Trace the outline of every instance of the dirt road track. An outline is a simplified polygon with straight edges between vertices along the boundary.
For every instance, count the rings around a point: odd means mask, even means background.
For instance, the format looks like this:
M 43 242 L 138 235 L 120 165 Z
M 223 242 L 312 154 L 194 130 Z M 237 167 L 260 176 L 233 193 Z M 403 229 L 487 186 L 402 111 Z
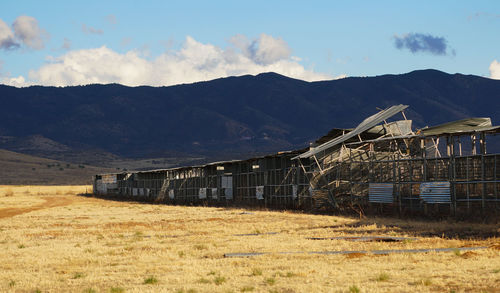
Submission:
M 75 201 L 75 199 L 73 196 L 69 197 L 61 196 L 49 196 L 41 198 L 46 201 L 40 204 L 29 207 L 19 208 L 10 208 L 0 209 L 0 219 L 13 217 L 14 216 L 39 210 L 44 209 L 55 207 L 64 206 L 69 205 Z

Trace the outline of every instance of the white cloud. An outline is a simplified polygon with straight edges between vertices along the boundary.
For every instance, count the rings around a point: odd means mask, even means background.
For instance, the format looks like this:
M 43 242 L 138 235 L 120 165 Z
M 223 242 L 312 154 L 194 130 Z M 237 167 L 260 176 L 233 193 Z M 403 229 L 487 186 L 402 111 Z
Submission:
M 230 41 L 236 48 L 240 49 L 245 56 L 255 61 L 256 63 L 264 65 L 270 64 L 281 60 L 290 58 L 291 50 L 286 42 L 280 38 L 275 38 L 266 34 L 261 34 L 259 38 L 252 41 L 249 41 L 247 37 L 243 35 L 237 35 L 232 37 Z
M 100 29 L 88 26 L 86 24 L 82 24 L 82 31 L 86 34 L 99 34 L 99 35 L 104 33 L 102 29 Z
M 14 34 L 8 25 L 1 19 L 0 20 L 0 49 L 14 49 L 20 46 L 19 45 L 15 40 L 14 35 Z
M 29 71 L 29 83 L 58 86 L 77 85 L 96 83 L 117 83 L 133 86 L 143 85 L 162 86 L 203 81 L 223 77 L 266 72 L 274 72 L 294 78 L 310 81 L 331 79 L 331 76 L 307 69 L 299 63 L 299 59 L 290 56 L 290 50 L 284 41 L 267 35 L 261 35 L 258 39 L 251 42 L 240 36 L 231 39 L 232 46 L 225 49 L 209 44 L 203 44 L 188 36 L 180 50 L 176 51 L 169 50 L 154 58 L 149 58 L 136 49 L 122 54 L 104 46 L 97 48 L 71 51 L 58 57 L 47 57 L 48 63 L 38 69 Z
M 23 76 L 19 76 L 17 77 L 12 78 L 6 77 L 0 78 L 0 84 L 3 84 L 16 87 L 20 87 L 29 86 L 30 84 L 26 82 L 25 78 Z
M 496 60 L 495 60 L 490 64 L 489 69 L 490 73 L 490 77 L 494 79 L 500 79 L 500 63 Z
M 23 15 L 18 17 L 14 22 L 13 25 L 14 32 L 16 37 L 20 39 L 25 45 L 33 49 L 44 49 L 44 40 L 48 37 L 48 33 L 42 29 L 38 26 L 38 22 L 35 18 L 28 16 Z

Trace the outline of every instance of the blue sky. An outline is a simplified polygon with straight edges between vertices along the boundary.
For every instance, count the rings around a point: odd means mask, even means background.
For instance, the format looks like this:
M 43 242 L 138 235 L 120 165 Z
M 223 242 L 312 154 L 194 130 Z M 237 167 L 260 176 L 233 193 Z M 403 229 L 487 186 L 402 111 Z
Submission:
M 432 68 L 451 73 L 471 74 L 500 79 L 500 23 L 500 1 L 236 1 L 5 1 L 0 1 L 0 83 L 22 86 L 34 84 L 63 86 L 68 85 L 115 82 L 131 85 L 167 85 L 192 82 L 233 75 L 254 74 L 265 71 L 273 71 L 296 78 L 307 80 L 331 79 L 346 76 L 368 76 L 405 73 L 414 70 Z

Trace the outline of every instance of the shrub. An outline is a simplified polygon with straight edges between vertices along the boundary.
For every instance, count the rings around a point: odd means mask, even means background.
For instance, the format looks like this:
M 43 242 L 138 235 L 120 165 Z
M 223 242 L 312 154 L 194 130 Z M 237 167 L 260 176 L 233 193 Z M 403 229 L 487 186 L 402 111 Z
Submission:
M 85 276 L 83 275 L 85 274 L 78 272 L 73 275 L 72 279 L 77 279 L 82 278 Z
M 382 273 L 378 275 L 376 279 L 378 281 L 387 281 L 389 279 L 389 275 L 386 273 Z
M 144 280 L 144 284 L 154 284 L 158 283 L 158 281 L 154 276 L 150 276 L 150 277 Z
M 226 278 L 222 276 L 217 276 L 216 278 L 215 276 L 214 282 L 216 285 L 220 285 L 226 281 Z

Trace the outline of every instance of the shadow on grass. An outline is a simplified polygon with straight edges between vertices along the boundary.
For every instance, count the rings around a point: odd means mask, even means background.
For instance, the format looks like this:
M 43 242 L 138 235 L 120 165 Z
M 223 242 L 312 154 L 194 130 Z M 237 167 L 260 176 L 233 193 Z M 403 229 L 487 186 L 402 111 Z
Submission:
M 463 219 L 451 218 L 441 219 L 431 219 L 420 216 L 411 215 L 402 217 L 389 217 L 367 216 L 360 217 L 352 212 L 341 212 L 332 210 L 319 212 L 314 210 L 285 208 L 277 206 L 252 205 L 247 203 L 200 200 L 196 202 L 183 202 L 166 200 L 162 201 L 156 201 L 143 198 L 136 198 L 108 195 L 78 194 L 78 196 L 98 198 L 120 202 L 135 203 L 139 202 L 157 205 L 187 206 L 210 207 L 215 207 L 230 211 L 245 209 L 247 211 L 239 213 L 242 215 L 255 216 L 251 211 L 286 211 L 291 213 L 304 214 L 316 214 L 347 217 L 353 220 L 354 222 L 335 225 L 295 228 L 296 230 L 332 229 L 332 233 L 348 235 L 357 235 L 362 234 L 381 235 L 395 233 L 400 233 L 416 237 L 439 237 L 447 239 L 475 239 L 479 240 L 497 237 L 500 237 L 500 229 L 498 229 L 499 217 L 489 220 L 490 224 L 480 223 L 477 218 Z

